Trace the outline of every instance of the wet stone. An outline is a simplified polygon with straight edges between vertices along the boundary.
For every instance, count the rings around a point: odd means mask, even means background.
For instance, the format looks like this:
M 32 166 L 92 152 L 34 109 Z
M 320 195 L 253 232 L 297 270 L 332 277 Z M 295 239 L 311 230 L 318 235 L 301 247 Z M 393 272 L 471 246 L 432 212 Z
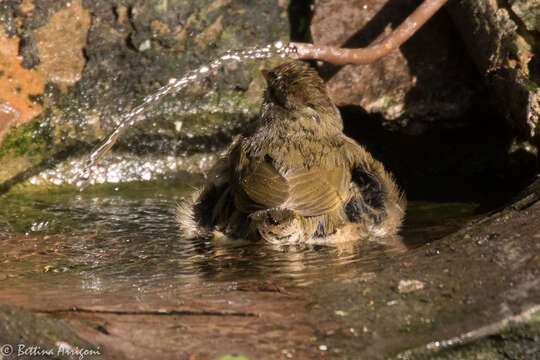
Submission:
M 418 135 L 427 131 L 435 124 L 445 123 L 444 127 L 461 126 L 466 119 L 461 119 L 469 109 L 476 90 L 471 84 L 471 79 L 476 76 L 473 61 L 465 55 L 466 51 L 460 46 L 451 22 L 445 12 L 439 12 L 410 39 L 397 50 L 370 64 L 338 67 L 326 64 L 321 65 L 321 71 L 328 80 L 327 86 L 331 97 L 338 106 L 362 107 L 368 113 L 381 116 L 385 123 L 394 129 L 400 128 L 409 135 Z M 412 0 L 394 2 L 389 0 L 344 1 L 334 0 L 315 1 L 310 31 L 313 42 L 317 44 L 353 48 L 362 48 L 381 40 L 400 24 L 418 5 L 420 1 Z
M 0 160 L 4 166 L 0 174 L 0 188 L 10 179 L 26 180 L 39 169 L 46 170 L 63 163 L 62 176 L 46 174 L 44 182 L 58 185 L 65 178 L 73 182 L 71 160 L 76 164 L 87 160 L 84 155 L 119 125 L 124 115 L 135 109 L 144 99 L 174 78 L 179 78 L 231 50 L 260 48 L 279 40 L 288 41 L 289 29 L 286 14 L 286 3 L 266 0 L 245 6 L 244 1 L 179 1 L 167 2 L 139 1 L 129 6 L 119 1 L 78 1 L 69 2 L 44 1 L 38 3 L 3 2 L 0 8 L 0 17 L 24 25 L 13 31 L 0 25 L 0 48 L 5 55 L 0 59 L 0 82 L 12 79 L 7 89 L 0 89 L 1 105 L 10 108 L 8 125 L 33 119 L 33 122 L 8 132 L 5 124 L 0 126 L 0 136 L 8 138 L 9 147 L 0 150 Z M 178 95 L 179 86 L 169 93 L 168 99 L 161 99 L 137 114 L 140 121 L 125 134 L 117 148 L 119 156 L 139 156 L 150 155 L 164 163 L 168 157 L 181 157 L 192 163 L 197 162 L 196 155 L 214 157 L 257 114 L 264 85 L 260 69 L 274 66 L 282 60 L 276 59 L 264 61 L 265 56 L 255 57 L 239 65 L 218 66 L 205 69 L 213 80 L 199 79 Z M 32 149 L 24 145 L 32 127 L 44 125 L 43 138 L 32 136 Z M 156 180 L 162 178 L 161 173 L 138 169 L 137 178 Z M 130 172 L 111 177 L 112 182 L 132 181 Z M 115 166 L 115 159 L 104 158 L 101 164 Z M 204 166 L 193 166 L 188 171 L 202 173 Z M 162 171 L 171 172 L 177 169 L 170 166 Z

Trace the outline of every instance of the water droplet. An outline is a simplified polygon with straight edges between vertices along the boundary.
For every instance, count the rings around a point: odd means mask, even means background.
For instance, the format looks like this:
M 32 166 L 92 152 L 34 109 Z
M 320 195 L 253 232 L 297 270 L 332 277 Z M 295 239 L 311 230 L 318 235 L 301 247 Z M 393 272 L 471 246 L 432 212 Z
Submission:
M 86 168 L 90 168 L 100 160 L 112 147 L 125 128 L 133 126 L 137 120 L 144 119 L 141 115 L 166 96 L 170 94 L 181 90 L 191 83 L 210 74 L 210 69 L 217 69 L 227 62 L 232 61 L 240 62 L 251 59 L 263 59 L 273 57 L 285 57 L 296 52 L 296 47 L 279 41 L 278 41 L 273 44 L 268 45 L 259 49 L 253 48 L 249 48 L 241 50 L 231 50 L 227 52 L 219 58 L 193 71 L 188 72 L 185 76 L 179 79 L 171 78 L 166 85 L 160 88 L 154 93 L 144 98 L 143 102 L 130 111 L 122 115 L 120 123 L 114 131 L 106 138 L 104 142 L 93 151 L 90 156 Z M 151 46 L 149 40 L 145 40 L 141 45 L 145 50 Z

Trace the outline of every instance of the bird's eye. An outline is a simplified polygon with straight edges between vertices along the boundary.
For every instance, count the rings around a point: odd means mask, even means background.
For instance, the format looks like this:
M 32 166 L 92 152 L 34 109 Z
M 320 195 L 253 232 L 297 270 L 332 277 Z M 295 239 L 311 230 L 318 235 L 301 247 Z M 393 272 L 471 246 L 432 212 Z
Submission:
M 311 103 L 307 103 L 307 106 L 313 109 L 315 109 L 315 105 Z

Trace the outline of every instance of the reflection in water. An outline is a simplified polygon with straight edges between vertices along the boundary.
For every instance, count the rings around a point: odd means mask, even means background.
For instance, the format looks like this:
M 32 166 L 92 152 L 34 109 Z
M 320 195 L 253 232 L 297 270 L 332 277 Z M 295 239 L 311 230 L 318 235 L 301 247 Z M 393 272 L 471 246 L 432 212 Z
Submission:
M 154 288 L 183 287 L 187 289 L 218 282 L 252 280 L 287 282 L 302 286 L 339 277 L 355 277 L 360 273 L 376 271 L 389 262 L 401 257 L 407 248 L 432 240 L 434 236 L 452 231 L 458 224 L 450 216 L 449 226 L 439 225 L 438 232 L 430 228 L 429 219 L 418 215 L 416 220 L 409 218 L 409 225 L 404 229 L 405 241 L 399 237 L 376 242 L 362 241 L 335 246 L 319 245 L 276 247 L 262 242 L 256 243 L 244 241 L 200 242 L 188 241 L 178 237 L 174 209 L 182 194 L 177 186 L 164 184 L 121 185 L 119 189 L 109 188 L 83 191 L 66 190 L 47 192 L 11 192 L 1 198 L 0 223 L 0 261 L 5 265 L 0 274 L 7 278 L 0 282 L 0 291 L 14 286 L 20 291 L 81 290 L 93 292 L 136 289 L 141 292 L 150 291 Z M 420 204 L 415 212 L 420 213 L 421 207 L 428 204 Z M 474 207 L 470 207 L 464 215 L 469 215 Z M 430 229 L 423 232 L 421 224 Z M 414 202 L 410 213 L 415 214 Z M 186 186 L 184 194 L 192 190 Z M 449 210 L 440 209 L 447 215 Z

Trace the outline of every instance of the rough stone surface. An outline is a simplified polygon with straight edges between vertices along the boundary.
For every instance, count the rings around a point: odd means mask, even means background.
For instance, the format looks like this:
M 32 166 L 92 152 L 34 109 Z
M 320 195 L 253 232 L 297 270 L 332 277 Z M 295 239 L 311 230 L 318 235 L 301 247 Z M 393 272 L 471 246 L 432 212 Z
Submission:
M 294 2 L 297 16 L 291 16 L 287 1 L 266 1 L 247 4 L 241 0 L 193 2 L 182 0 L 160 2 L 130 1 L 88 1 L 68 3 L 50 0 L 0 1 L 0 40 L 10 55 L 0 57 L 4 73 L 0 77 L 0 93 L 14 95 L 14 100 L 0 102 L 0 132 L 4 135 L 0 148 L 0 193 L 14 184 L 30 179 L 37 183 L 73 183 L 76 170 L 83 167 L 89 151 L 119 123 L 120 117 L 160 86 L 228 50 L 288 38 L 290 23 L 296 23 L 296 36 L 308 27 L 308 4 Z M 346 96 L 362 104 L 342 107 L 347 134 L 356 139 L 393 171 L 402 185 L 423 195 L 445 188 L 444 194 L 464 193 L 461 184 L 475 184 L 473 191 L 492 192 L 491 183 L 520 184 L 538 164 L 533 142 L 510 147 L 513 134 L 505 129 L 495 132 L 501 112 L 493 112 L 493 104 L 484 101 L 491 88 L 484 88 L 464 54 L 460 38 L 454 36 L 443 9 L 400 50 L 372 65 L 347 73 L 352 67 L 321 69 L 332 89 L 337 83 L 360 87 Z M 258 69 L 276 64 L 249 61 L 242 65 L 230 64 L 212 75 L 211 81 L 199 81 L 181 94 L 168 97 L 145 113 L 137 124 L 121 135 L 112 155 L 104 158 L 97 172 L 99 179 L 125 181 L 170 178 L 175 171 L 183 170 L 203 173 L 216 156 L 257 112 L 264 81 Z M 348 3 L 325 1 L 315 2 L 313 34 L 330 43 L 365 46 L 406 17 L 420 1 L 411 0 L 387 3 L 374 1 Z M 58 47 L 60 42 L 72 45 L 72 56 L 53 56 L 42 49 Z M 381 118 L 394 119 L 383 123 L 402 130 L 397 138 L 380 126 Z M 523 105 L 530 115 L 527 121 L 534 124 L 535 98 Z M 62 26 L 74 31 L 73 39 L 58 41 Z M 33 121 L 7 132 L 8 126 L 39 113 Z M 60 20 L 81 18 L 81 31 Z M 531 74 L 535 74 L 534 57 L 529 61 Z M 57 69 L 43 78 L 46 67 Z M 501 155 L 510 152 L 509 160 L 501 161 Z M 12 72 L 15 80 L 8 82 L 8 75 Z M 65 47 L 58 55 L 70 53 Z M 69 85 L 69 81 L 80 78 L 76 83 Z
M 535 1 L 525 0 L 511 0 L 509 3 L 511 8 L 514 13 L 524 24 L 529 31 L 535 30 L 540 33 L 540 3 Z
M 532 22 L 532 18 L 538 19 L 538 1 L 532 0 L 501 2 L 486 0 L 465 0 L 449 2 L 448 9 L 470 53 L 481 72 L 489 88 L 493 101 L 506 116 L 515 133 L 525 139 L 536 137 L 538 144 L 540 133 L 539 119 L 540 115 L 540 61 L 538 57 L 540 42 L 539 32 Z
M 31 95 L 36 95 L 41 94 L 44 90 L 44 83 L 36 72 L 28 70 L 21 66 L 22 58 L 19 54 L 19 49 L 20 39 L 16 36 L 10 37 L 4 25 L 0 25 L 0 133 L 0 140 L 6 132 L 7 133 L 9 126 L 20 121 L 26 121 L 30 119 L 41 112 L 41 106 L 28 98 Z
M 73 85 L 81 79 L 83 68 L 86 62 L 83 53 L 83 49 L 86 45 L 87 35 L 91 19 L 90 12 L 82 7 L 82 0 L 69 2 L 69 5 L 55 13 L 49 20 L 47 24 L 36 30 L 34 34 L 34 39 L 37 50 L 37 54 L 40 61 L 37 70 L 42 78 L 44 83 L 52 82 L 60 86 L 64 91 L 68 85 Z
M 85 1 L 61 2 L 49 0 L 0 1 L 0 52 L 0 139 L 0 157 L 4 166 L 0 173 L 0 183 L 25 179 L 40 169 L 49 168 L 75 155 L 80 158 L 117 126 L 121 115 L 141 103 L 143 98 L 169 82 L 231 50 L 264 45 L 280 40 L 288 40 L 287 2 L 268 0 L 247 5 L 242 0 L 168 1 Z M 178 157 L 192 164 L 198 160 L 188 158 L 193 154 L 214 155 L 257 113 L 264 84 L 260 69 L 274 66 L 278 60 L 249 62 L 241 65 L 230 63 L 211 74 L 211 80 L 199 80 L 181 94 L 171 96 L 147 111 L 133 129 L 122 136 L 118 147 L 123 154 L 150 155 L 169 163 L 168 157 Z M 5 137 L 10 126 L 33 118 L 34 123 L 17 127 Z M 64 168 L 72 172 L 68 162 Z M 201 171 L 204 165 L 196 166 Z
M 83 358 L 90 358 L 90 354 L 101 359 L 110 359 L 108 355 L 104 354 L 103 349 L 81 338 L 63 321 L 57 321 L 43 314 L 38 314 L 26 311 L 15 306 L 0 304 L 0 346 L 2 350 L 0 359 L 25 358 L 29 359 L 34 358 L 67 359 L 72 360 Z
M 333 99 L 340 106 L 360 106 L 370 113 L 378 114 L 395 125 L 406 126 L 411 118 L 415 120 L 417 131 L 424 132 L 429 126 L 429 122 L 444 121 L 458 127 L 461 123 L 460 119 L 470 107 L 475 90 L 474 80 L 474 67 L 457 40 L 452 25 L 444 11 L 441 11 L 400 48 L 375 62 L 367 65 L 349 65 L 339 68 L 324 66 L 323 70 L 328 80 L 328 88 Z M 383 38 L 394 29 L 419 5 L 420 1 L 412 0 L 395 2 L 384 0 L 367 0 L 352 2 L 346 2 L 335 0 L 317 0 L 315 4 L 313 19 L 311 25 L 311 34 L 314 43 L 351 48 L 365 47 Z

